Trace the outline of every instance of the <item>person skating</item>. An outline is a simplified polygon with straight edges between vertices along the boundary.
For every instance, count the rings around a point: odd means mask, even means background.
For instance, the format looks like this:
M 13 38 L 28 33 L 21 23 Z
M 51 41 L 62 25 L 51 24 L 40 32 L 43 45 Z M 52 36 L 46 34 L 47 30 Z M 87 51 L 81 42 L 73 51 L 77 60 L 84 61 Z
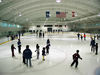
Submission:
M 45 35 L 43 31 L 43 37 L 44 39 L 44 35 Z
M 36 48 L 35 52 L 37 52 L 37 59 L 39 59 L 40 52 L 39 49 L 40 46 L 37 44 L 36 43 Z
M 28 68 L 28 61 L 31 68 L 32 67 L 31 60 L 32 56 L 32 52 L 29 48 L 29 45 L 26 45 L 26 48 L 23 52 L 23 56 L 25 61 L 24 64 L 25 62 Z
M 13 46 L 15 45 L 13 43 L 11 46 L 12 57 L 15 57 L 14 50 L 15 49 L 17 49 Z
M 83 37 L 81 33 L 81 40 L 83 40 Z
M 95 46 L 96 48 L 96 53 L 95 53 L 97 56 L 98 52 L 98 44 L 97 42 Z
M 48 43 L 46 44 L 50 46 L 50 40 L 48 38 L 46 43 Z
M 85 32 L 83 38 L 84 36 L 84 40 L 86 40 L 86 35 Z
M 18 52 L 21 53 L 21 42 L 19 38 L 17 43 L 18 45 Z
M 99 35 L 97 33 L 97 40 L 99 40 Z
M 49 54 L 49 43 L 46 47 L 46 53 Z
M 91 47 L 91 53 L 93 51 L 94 53 L 95 41 L 92 37 L 91 39 L 90 45 Z
M 71 65 L 71 68 L 75 63 L 75 68 L 79 67 L 78 66 L 78 59 L 81 59 L 82 61 L 82 59 L 79 54 L 79 50 L 78 49 L 74 55 L 73 53 L 73 61 Z
M 41 60 L 45 61 L 45 54 L 46 56 L 45 51 L 45 47 L 43 47 L 42 53 L 43 59 Z
M 79 41 L 80 36 L 79 32 L 77 35 Z

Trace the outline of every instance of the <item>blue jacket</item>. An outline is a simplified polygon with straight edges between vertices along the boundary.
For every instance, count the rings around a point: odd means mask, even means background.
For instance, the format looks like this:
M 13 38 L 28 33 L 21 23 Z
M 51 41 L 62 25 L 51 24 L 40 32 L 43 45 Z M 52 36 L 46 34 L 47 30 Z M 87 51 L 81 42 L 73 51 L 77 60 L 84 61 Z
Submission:
M 17 43 L 19 47 L 21 44 L 21 42 L 19 41 Z
M 23 57 L 27 59 L 33 58 L 32 57 L 32 51 L 29 49 L 25 49 L 23 52 Z
M 91 41 L 90 45 L 93 46 L 95 46 L 95 40 L 91 40 Z

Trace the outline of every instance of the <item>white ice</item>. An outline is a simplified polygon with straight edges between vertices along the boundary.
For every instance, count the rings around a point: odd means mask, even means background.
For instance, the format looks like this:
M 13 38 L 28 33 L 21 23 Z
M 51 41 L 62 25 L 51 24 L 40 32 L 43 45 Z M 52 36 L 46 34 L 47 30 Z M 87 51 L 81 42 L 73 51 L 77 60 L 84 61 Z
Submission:
M 90 38 L 88 34 L 87 39 L 85 42 L 84 40 L 82 41 L 77 39 L 76 33 L 70 32 L 66 32 L 68 33 L 63 33 L 47 34 L 46 33 L 45 38 L 39 38 L 37 37 L 33 34 L 28 35 L 24 36 L 21 37 L 22 47 L 22 53 L 25 48 L 27 44 L 30 45 L 30 49 L 31 49 L 33 53 L 32 58 L 32 67 L 25 67 L 27 66 L 22 63 L 22 54 L 19 54 L 18 52 L 17 43 L 17 39 L 13 41 L 11 41 L 2 45 L 0 45 L 0 75 L 100 75 L 100 73 L 96 73 L 97 70 L 100 71 L 100 51 L 99 51 L 98 55 L 95 55 L 95 53 L 92 53 L 90 49 Z M 46 46 L 46 40 L 49 38 L 51 42 L 50 53 L 50 54 L 45 57 L 45 61 L 42 61 L 42 57 L 41 52 L 40 54 L 40 58 L 38 61 L 36 58 L 36 54 L 35 49 L 36 51 L 35 47 L 37 43 L 40 45 L 40 52 L 42 51 L 42 48 Z M 70 67 L 70 65 L 72 62 L 72 56 L 76 51 L 77 49 L 80 50 L 80 54 L 83 59 L 84 60 L 79 60 L 79 64 L 77 69 L 76 70 L 74 66 L 72 67 Z M 11 44 L 14 44 L 16 48 L 15 53 L 16 58 L 12 58 L 11 53 L 11 48 L 10 50 Z M 95 41 L 99 43 L 99 47 L 98 49 L 100 50 L 100 40 L 97 40 Z

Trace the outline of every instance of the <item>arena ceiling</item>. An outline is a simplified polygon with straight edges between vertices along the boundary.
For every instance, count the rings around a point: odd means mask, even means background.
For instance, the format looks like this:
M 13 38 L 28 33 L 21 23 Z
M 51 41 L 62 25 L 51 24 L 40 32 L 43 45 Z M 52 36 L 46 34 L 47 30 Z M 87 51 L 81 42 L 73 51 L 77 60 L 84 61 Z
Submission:
M 21 24 L 19 25 L 26 26 L 38 25 L 51 24 L 57 24 L 68 25 L 66 24 L 71 25 L 75 24 L 78 25 L 76 24 L 83 25 L 93 24 L 95 25 L 100 24 L 100 0 L 61 0 L 61 2 L 57 3 L 56 0 L 2 0 L 2 2 L 0 2 L 0 20 L 5 21 L 12 23 Z M 64 18 L 57 18 L 56 15 L 56 11 L 67 12 L 66 15 L 67 15 L 66 18 L 62 19 Z M 50 12 L 50 18 L 46 19 L 45 13 L 48 9 Z M 72 17 L 72 11 L 74 11 L 76 15 L 75 17 Z

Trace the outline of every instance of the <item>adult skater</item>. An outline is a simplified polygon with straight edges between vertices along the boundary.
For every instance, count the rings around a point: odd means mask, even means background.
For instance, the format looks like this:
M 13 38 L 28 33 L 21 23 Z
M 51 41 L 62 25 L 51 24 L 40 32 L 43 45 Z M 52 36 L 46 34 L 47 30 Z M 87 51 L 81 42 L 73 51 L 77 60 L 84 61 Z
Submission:
M 99 40 L 99 35 L 97 33 L 97 40 Z
M 26 48 L 23 52 L 23 56 L 25 60 L 25 62 L 28 68 L 28 61 L 31 68 L 32 65 L 31 62 L 32 55 L 32 51 L 29 49 L 29 45 L 26 45 Z
M 79 50 L 78 49 L 74 55 L 73 53 L 73 61 L 71 65 L 71 67 L 76 63 L 75 67 L 76 69 L 78 65 L 78 61 L 79 57 L 82 61 L 82 59 L 79 54 Z
M 45 35 L 43 31 L 43 37 L 44 39 L 44 35 Z
M 21 53 L 21 42 L 19 38 L 17 43 L 18 45 L 18 52 Z
M 45 61 L 45 54 L 46 56 L 45 51 L 45 47 L 43 47 L 42 53 L 43 59 L 41 60 Z
M 46 43 L 48 43 L 46 44 L 50 46 L 50 40 L 48 38 Z
M 49 43 L 46 47 L 46 53 L 49 54 Z
M 80 36 L 79 32 L 77 35 L 79 41 Z
M 83 40 L 83 37 L 81 33 L 81 40 Z
M 83 38 L 84 36 L 84 40 L 86 40 L 86 35 L 85 32 Z
M 39 31 L 39 37 L 43 36 L 42 35 L 41 31 L 40 33 Z
M 35 52 L 37 52 L 37 59 L 39 59 L 40 52 L 39 49 L 40 46 L 37 44 L 36 43 L 36 48 Z
M 97 42 L 95 46 L 96 48 L 96 53 L 95 53 L 97 56 L 98 52 L 98 44 Z
M 91 39 L 90 45 L 91 47 L 91 53 L 93 51 L 94 53 L 95 41 L 92 37 Z
M 17 49 L 13 46 L 15 45 L 13 43 L 11 46 L 12 57 L 16 56 L 14 54 L 14 49 Z

